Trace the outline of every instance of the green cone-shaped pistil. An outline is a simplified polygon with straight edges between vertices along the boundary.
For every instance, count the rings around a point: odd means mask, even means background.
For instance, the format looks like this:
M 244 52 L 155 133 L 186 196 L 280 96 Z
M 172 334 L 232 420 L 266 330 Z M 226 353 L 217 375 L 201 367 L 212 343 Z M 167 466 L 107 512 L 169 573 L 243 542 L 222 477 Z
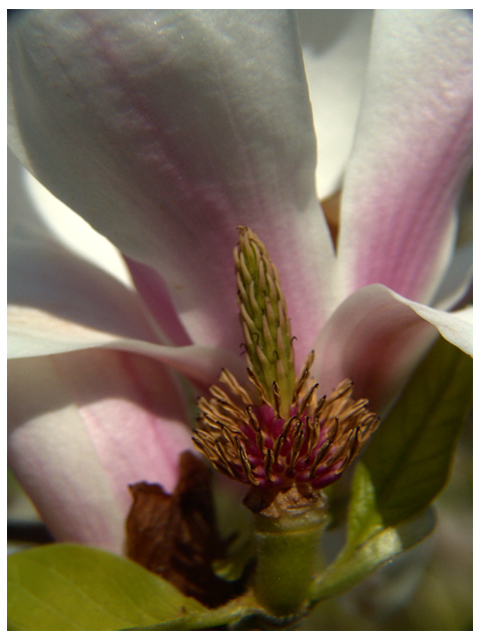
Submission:
M 294 356 L 291 331 L 285 300 L 282 292 L 278 273 L 265 246 L 251 230 L 245 227 L 239 227 L 239 242 L 235 250 L 235 263 L 240 313 L 249 365 L 256 377 L 268 402 L 273 406 L 277 406 L 282 417 L 287 418 L 295 386 Z

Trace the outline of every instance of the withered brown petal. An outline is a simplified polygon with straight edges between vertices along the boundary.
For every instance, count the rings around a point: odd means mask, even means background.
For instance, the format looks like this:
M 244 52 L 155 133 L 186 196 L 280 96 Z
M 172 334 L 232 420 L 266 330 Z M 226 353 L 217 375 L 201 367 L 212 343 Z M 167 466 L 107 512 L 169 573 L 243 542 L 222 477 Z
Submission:
M 223 541 L 217 532 L 211 492 L 210 472 L 201 461 L 189 452 L 184 452 L 180 458 L 180 479 L 172 495 L 167 494 L 160 485 L 142 482 L 129 486 L 134 501 L 126 523 L 128 557 L 172 583 L 186 595 L 194 597 L 208 607 L 220 606 L 240 591 L 242 585 L 225 581 L 216 576 L 212 568 L 212 562 L 224 556 L 229 541 Z

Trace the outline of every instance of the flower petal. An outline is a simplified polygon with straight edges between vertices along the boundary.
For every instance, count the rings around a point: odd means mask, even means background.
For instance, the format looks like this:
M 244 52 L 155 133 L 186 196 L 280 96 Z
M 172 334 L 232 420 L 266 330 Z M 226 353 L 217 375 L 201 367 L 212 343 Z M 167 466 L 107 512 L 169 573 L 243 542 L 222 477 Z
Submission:
M 181 393 L 163 366 L 150 359 L 126 353 L 91 350 L 51 357 L 18 360 L 11 362 L 9 374 L 9 405 L 10 415 L 9 456 L 12 467 L 57 540 L 79 542 L 103 547 L 118 553 L 122 551 L 125 518 L 132 503 L 127 485 L 144 480 L 161 484 L 169 492 L 176 485 L 179 453 L 193 448 Z
M 22 177 L 27 197 L 31 198 L 36 214 L 46 226 L 48 230 L 58 243 L 108 273 L 128 287 L 132 289 L 132 280 L 122 255 L 106 238 L 98 233 L 79 216 L 60 201 L 51 193 L 27 171 L 21 166 Z M 11 208 L 9 208 L 9 217 L 11 214 Z M 23 213 L 18 216 L 23 218 Z
M 472 110 L 472 25 L 468 13 L 460 11 L 399 11 L 379 11 L 375 18 L 365 95 L 352 157 L 347 169 L 343 194 L 338 256 L 340 264 L 339 285 L 342 297 L 367 284 L 378 282 L 411 299 L 426 303 L 432 299 L 451 258 L 455 240 L 455 207 L 458 194 L 471 162 Z
M 23 240 L 14 238 L 8 242 L 8 265 L 9 279 L 8 300 L 10 305 L 29 307 L 43 310 L 49 314 L 89 327 L 100 332 L 106 332 L 125 337 L 144 340 L 157 341 L 153 325 L 149 320 L 141 302 L 135 292 L 127 288 L 111 276 L 89 263 L 73 255 L 55 243 L 41 242 L 37 240 Z
M 245 362 L 241 357 L 220 348 L 195 345 L 180 347 L 165 346 L 139 340 L 127 339 L 92 329 L 48 314 L 36 309 L 11 306 L 8 310 L 8 356 L 10 360 L 66 353 L 97 348 L 129 352 L 148 356 L 162 363 L 170 366 L 204 390 L 216 382 L 223 367 L 227 368 L 241 381 L 246 381 Z
M 146 265 L 125 257 L 125 261 L 128 266 L 129 270 L 137 291 L 142 298 L 158 325 L 171 342 L 178 346 L 182 346 L 192 343 L 177 314 L 172 302 L 167 286 L 159 273 L 152 268 Z
M 368 56 L 373 12 L 369 10 L 298 10 L 298 17 L 306 72 L 312 104 L 317 140 L 317 157 L 316 182 L 317 194 L 320 200 L 330 197 L 341 187 L 341 182 L 347 161 L 351 151 L 364 83 Z
M 368 398 L 374 411 L 384 411 L 400 392 L 421 358 L 440 332 L 444 337 L 467 353 L 472 354 L 472 326 L 462 313 L 456 314 L 439 311 L 401 297 L 382 285 L 370 285 L 355 292 L 340 305 L 324 327 L 315 345 L 316 360 L 311 371 L 320 384 L 319 392 L 329 394 L 340 381 L 347 377 L 354 381 L 354 395 L 358 398 Z
M 459 208 L 458 229 L 455 252 L 434 299 L 432 306 L 442 309 L 451 309 L 455 307 L 462 306 L 471 301 L 473 268 L 473 174 L 470 175 L 460 199 Z
M 279 267 L 285 292 L 291 303 L 292 323 L 300 339 L 300 351 L 307 351 L 325 316 L 330 293 L 327 285 L 333 258 L 330 236 L 316 199 L 314 182 L 315 136 L 294 14 L 271 11 L 164 12 L 160 11 L 31 11 L 14 23 L 10 40 L 11 81 L 20 141 L 39 180 L 131 258 L 157 269 L 168 285 L 173 302 L 193 342 L 237 349 L 240 342 L 231 254 L 238 224 L 249 225 L 264 239 Z M 309 299 L 309 314 L 304 311 L 304 301 Z

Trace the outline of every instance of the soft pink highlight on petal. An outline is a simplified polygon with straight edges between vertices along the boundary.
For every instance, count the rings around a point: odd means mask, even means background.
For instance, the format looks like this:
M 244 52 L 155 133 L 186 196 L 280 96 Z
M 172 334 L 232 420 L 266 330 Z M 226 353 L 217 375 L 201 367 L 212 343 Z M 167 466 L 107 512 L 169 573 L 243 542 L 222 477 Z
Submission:
M 72 400 L 78 407 L 79 414 L 87 429 L 124 514 L 128 512 L 131 500 L 127 485 L 143 480 L 160 484 L 170 493 L 174 488 L 178 477 L 178 458 L 181 451 L 190 450 L 195 451 L 187 424 L 187 416 L 182 395 L 165 368 L 154 360 L 133 354 L 109 351 L 94 350 L 88 353 L 71 354 L 67 357 L 56 357 L 56 365 L 61 376 L 71 393 Z
M 124 539 L 124 522 L 121 509 L 115 498 L 114 492 L 89 435 L 55 369 L 52 358 L 18 359 L 10 362 L 8 370 L 9 395 L 8 436 L 8 452 L 9 464 L 57 541 L 69 541 L 101 547 L 116 553 L 121 553 Z
M 144 480 L 161 484 L 168 491 L 174 489 L 178 476 L 178 455 L 186 449 L 193 450 L 190 431 L 187 426 L 183 395 L 163 366 L 155 361 L 134 354 L 97 350 L 90 350 L 49 357 L 17 360 L 11 364 L 9 408 L 9 460 L 18 478 L 35 503 L 47 525 L 58 541 L 74 541 L 103 547 L 118 553 L 122 552 L 125 519 L 131 505 L 128 484 Z
M 382 283 L 403 296 L 422 302 L 430 301 L 440 283 L 453 251 L 456 227 L 455 207 L 458 194 L 471 162 L 472 116 L 472 43 L 471 22 L 466 13 L 451 11 L 401 11 L 376 13 L 372 37 L 371 55 L 363 105 L 353 155 L 347 170 L 342 201 L 341 227 L 338 251 L 344 295 L 371 283 Z

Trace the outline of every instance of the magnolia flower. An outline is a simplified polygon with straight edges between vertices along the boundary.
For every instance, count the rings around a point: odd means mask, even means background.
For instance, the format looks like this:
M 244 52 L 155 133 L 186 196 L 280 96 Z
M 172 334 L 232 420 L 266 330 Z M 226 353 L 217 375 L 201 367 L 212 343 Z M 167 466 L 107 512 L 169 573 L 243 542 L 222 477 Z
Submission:
M 232 253 L 240 224 L 252 228 L 265 243 L 280 274 L 289 311 L 299 368 L 313 347 L 317 355 L 311 372 L 327 395 L 345 378 L 353 379 L 356 398 L 368 398 L 373 412 L 386 411 L 438 333 L 471 354 L 471 327 L 468 310 L 447 311 L 460 305 L 470 284 L 467 250 L 457 244 L 457 199 L 470 165 L 472 117 L 471 21 L 468 13 L 451 11 L 377 11 L 370 34 L 368 13 L 354 13 L 350 23 L 328 30 L 324 50 L 309 49 L 306 58 L 316 117 L 320 172 L 315 185 L 316 139 L 295 14 L 277 11 L 34 11 L 13 16 L 9 43 L 11 148 L 29 171 L 124 254 L 133 287 L 67 248 L 21 201 L 12 222 L 9 325 L 11 330 L 9 455 L 11 465 L 57 539 L 78 541 L 121 552 L 130 498 L 127 485 L 139 481 L 158 482 L 170 491 L 176 483 L 179 452 L 191 447 L 189 390 L 179 382 L 178 372 L 204 393 L 225 367 L 241 380 L 245 379 Z M 318 200 L 330 197 L 342 186 L 338 239 L 334 240 Z

